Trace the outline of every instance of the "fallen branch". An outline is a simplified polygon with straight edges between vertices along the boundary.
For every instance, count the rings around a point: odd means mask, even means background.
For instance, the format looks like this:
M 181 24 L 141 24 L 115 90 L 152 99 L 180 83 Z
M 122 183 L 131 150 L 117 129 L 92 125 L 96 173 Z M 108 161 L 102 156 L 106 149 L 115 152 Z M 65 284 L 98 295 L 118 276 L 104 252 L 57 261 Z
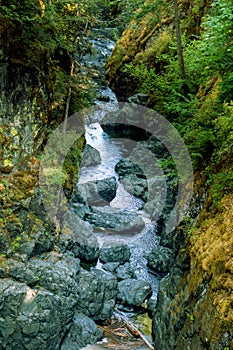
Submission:
M 119 311 L 114 313 L 115 318 L 120 322 L 124 322 L 125 325 L 132 335 L 137 338 L 141 338 L 147 347 L 152 350 L 156 350 L 154 348 L 142 333 L 126 316 L 122 314 Z

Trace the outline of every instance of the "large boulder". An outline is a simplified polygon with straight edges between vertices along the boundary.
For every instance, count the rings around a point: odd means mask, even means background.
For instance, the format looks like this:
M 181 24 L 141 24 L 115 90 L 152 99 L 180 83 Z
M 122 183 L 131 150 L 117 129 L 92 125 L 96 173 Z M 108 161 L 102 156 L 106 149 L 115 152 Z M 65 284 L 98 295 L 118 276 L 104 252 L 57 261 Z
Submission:
M 96 228 L 107 233 L 124 234 L 134 234 L 140 232 L 144 228 L 145 224 L 141 217 L 137 214 L 126 212 L 127 211 L 121 212 L 117 211 L 113 212 L 104 212 L 94 209 L 89 213 L 87 213 L 85 219 L 90 223 Z
M 141 178 L 143 178 L 145 179 L 146 177 L 144 173 L 140 167 L 136 164 L 132 163 L 129 158 L 123 158 L 125 159 L 121 159 L 115 166 L 115 169 L 118 174 L 123 177 L 124 176 L 130 175 L 134 174 Z
M 93 344 L 95 343 L 102 338 L 103 334 L 103 331 L 99 329 L 93 320 L 86 316 L 80 313 L 76 313 L 73 319 L 72 325 L 70 330 L 68 334 L 65 338 L 62 344 L 61 349 L 62 350 L 76 350 L 81 349 L 85 346 L 89 344 Z
M 125 279 L 127 280 L 123 280 L 118 283 L 118 291 L 117 298 L 118 302 L 122 304 L 123 305 L 135 307 L 139 306 L 152 294 L 152 290 L 151 286 L 148 282 L 140 280 L 134 279 Z
M 124 242 L 109 241 L 108 242 L 104 242 L 100 252 L 100 260 L 105 263 L 110 262 L 117 262 L 121 264 L 125 263 L 125 262 L 129 261 L 130 257 L 130 250 L 127 244 L 122 243 Z
M 26 284 L 31 287 L 35 286 L 44 288 L 49 291 L 61 296 L 69 297 L 75 299 L 78 286 L 80 267 L 80 260 L 68 255 L 59 254 L 55 252 L 46 253 L 27 262 L 18 261 L 13 259 L 9 259 L 0 267 L 0 276 L 3 278 L 9 277 L 15 280 Z
M 120 266 L 116 268 L 116 275 L 119 281 L 120 280 L 131 279 L 135 278 L 135 275 L 134 271 L 129 262 L 124 263 L 126 264 L 120 265 Z
M 85 167 L 97 165 L 101 163 L 101 159 L 99 151 L 90 145 L 88 144 L 86 144 L 84 149 L 82 162 L 81 163 L 81 167 L 85 166 Z
M 147 260 L 147 265 L 156 272 L 158 273 L 162 273 L 163 274 L 169 272 L 169 271 L 171 267 L 174 263 L 175 256 L 174 255 L 174 251 L 168 248 L 161 246 L 159 246 L 155 248 L 149 253 L 145 253 L 145 256 Z
M 137 94 L 130 96 L 127 100 L 127 102 L 132 103 L 139 104 L 137 105 L 147 106 L 149 102 L 150 96 L 146 94 L 142 93 L 137 93 Z
M 132 163 L 129 158 L 124 158 L 126 159 L 122 159 L 115 165 L 115 169 L 119 176 L 120 182 L 124 185 L 125 189 L 131 194 L 145 201 L 147 200 L 147 195 L 148 187 L 146 177 L 144 173 L 140 167 L 136 164 Z
M 13 281 L 10 279 L 2 279 L 0 282 L 0 303 L 1 307 L 0 330 L 0 348 L 11 350 L 22 350 L 26 349 L 31 350 L 58 350 L 62 339 L 69 329 L 69 323 L 72 321 L 74 305 L 69 298 L 63 298 L 45 290 L 36 288 L 32 289 L 25 284 Z
M 88 316 L 97 321 L 102 321 L 111 318 L 115 305 L 116 301 L 117 289 L 117 281 L 116 277 L 109 273 L 95 269 L 90 270 L 92 271 L 81 270 L 80 279 L 78 288 L 77 293 L 77 304 L 76 308 L 79 312 L 83 313 Z
M 91 206 L 96 205 L 94 206 L 104 205 L 108 204 L 110 202 L 115 198 L 116 194 L 117 186 L 116 179 L 114 176 L 112 177 L 101 180 L 96 180 L 81 184 L 78 184 L 77 188 L 77 192 L 79 193 L 82 198 L 84 202 Z
M 98 241 L 95 235 L 94 235 L 92 227 L 85 222 L 80 218 L 72 211 L 69 211 L 66 216 L 57 245 L 59 249 L 62 253 L 69 251 L 73 253 L 75 257 L 77 257 L 84 261 L 91 262 L 97 260 L 99 255 L 99 246 Z

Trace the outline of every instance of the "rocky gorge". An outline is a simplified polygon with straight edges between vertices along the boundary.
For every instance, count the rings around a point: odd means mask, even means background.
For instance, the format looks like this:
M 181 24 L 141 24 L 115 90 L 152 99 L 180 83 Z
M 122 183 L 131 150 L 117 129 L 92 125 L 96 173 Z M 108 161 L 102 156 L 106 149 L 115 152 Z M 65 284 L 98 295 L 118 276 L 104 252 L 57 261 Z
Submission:
M 9 132 L 8 144 L 4 143 L 2 186 L 1 253 L 0 275 L 1 279 L 1 303 L 0 348 L 5 349 L 80 349 L 103 338 L 103 331 L 98 326 L 111 319 L 116 306 L 124 310 L 138 308 L 152 296 L 154 287 L 140 270 L 140 259 L 144 259 L 144 271 L 146 271 L 146 260 L 143 256 L 144 252 L 138 257 L 138 244 L 143 243 L 140 236 L 146 226 L 145 235 L 153 235 L 156 230 L 156 222 L 148 224 L 142 219 L 141 211 L 147 196 L 147 181 L 141 170 L 131 166 L 131 162 L 125 158 L 120 153 L 114 164 L 106 164 L 112 173 L 108 178 L 103 166 L 101 156 L 98 150 L 88 144 L 84 147 L 82 163 L 78 154 L 81 169 L 79 180 L 86 179 L 83 170 L 90 168 L 95 180 L 76 184 L 76 189 L 70 197 L 70 206 L 59 229 L 48 218 L 37 183 L 38 160 L 34 158 L 32 167 L 32 156 L 38 146 L 35 134 L 31 135 L 30 145 L 25 143 L 26 136 L 22 132 L 22 124 L 14 122 L 6 126 Z M 100 54 L 104 50 L 112 50 L 113 42 L 98 33 L 99 37 L 92 42 L 97 46 L 97 54 L 84 57 L 85 66 L 93 65 L 93 57 L 96 61 L 96 70 L 102 64 L 106 54 Z M 99 109 L 103 105 L 111 113 L 115 113 L 116 99 L 105 95 L 106 87 L 100 91 Z M 25 132 L 30 133 L 34 122 L 33 108 L 28 114 Z M 133 193 L 127 192 L 119 181 L 117 173 L 121 174 L 122 183 L 129 181 L 133 183 Z M 93 167 L 100 166 L 104 179 L 99 179 Z M 129 197 L 129 208 L 125 210 L 125 194 Z M 116 198 L 116 207 L 109 211 L 109 205 Z M 113 144 L 112 153 L 118 154 L 118 145 Z M 75 147 L 82 147 L 84 138 L 81 137 Z M 20 165 L 17 160 L 20 151 L 24 164 Z M 2 105 L 6 112 L 8 103 L 3 97 Z M 43 120 L 40 126 L 35 132 L 40 134 L 43 127 Z M 139 243 L 132 244 L 132 237 L 137 237 Z M 103 236 L 111 238 L 103 243 Z M 158 244 L 158 237 L 154 237 L 154 244 Z M 121 188 L 121 193 L 116 197 L 118 188 Z M 25 94 L 23 104 L 28 100 Z M 23 111 L 18 111 L 18 119 Z M 107 149 L 107 158 L 109 158 L 109 149 Z M 98 53 L 102 58 L 99 63 Z M 8 77 L 3 83 L 8 84 Z M 68 183 L 66 190 L 71 188 Z M 124 153 L 128 148 L 124 146 Z M 103 211 L 104 206 L 108 207 Z
M 0 203 L 0 349 L 82 349 L 91 344 L 87 349 L 119 348 L 147 349 L 147 345 L 139 342 L 110 344 L 106 338 L 115 314 L 124 315 L 135 321 L 135 316 L 149 314 L 147 321 L 152 321 L 152 333 L 147 337 L 156 349 L 200 349 L 228 350 L 233 348 L 232 319 L 232 195 L 229 178 L 232 164 L 232 149 L 222 153 L 221 160 L 214 154 L 214 176 L 209 176 L 211 161 L 205 169 L 201 163 L 194 170 L 193 198 L 189 196 L 192 185 L 189 174 L 180 169 L 188 169 L 189 159 L 181 152 L 184 162 L 179 163 L 176 151 L 180 149 L 180 138 L 164 125 L 156 108 L 160 103 L 158 95 L 139 90 L 140 82 L 125 69 L 125 64 L 142 62 L 161 71 L 169 47 L 173 29 L 172 16 L 165 15 L 159 25 L 145 19 L 126 30 L 115 46 L 114 28 L 92 28 L 93 34 L 88 37 L 88 49 L 79 56 L 76 74 L 84 78 L 78 89 L 86 89 L 90 76 L 97 92 L 93 114 L 87 114 L 81 134 L 65 158 L 63 190 L 68 202 L 68 210 L 52 223 L 46 212 L 51 196 L 46 204 L 38 182 L 41 154 L 49 137 L 47 127 L 56 128 L 62 120 L 61 112 L 64 101 L 63 90 L 55 90 L 55 69 L 48 65 L 37 74 L 24 58 L 16 62 L 12 51 L 5 42 L 1 52 L 1 120 L 0 139 L 2 147 L 0 155 L 1 164 Z M 189 38 L 199 34 L 199 24 L 211 5 L 205 1 L 179 1 L 181 22 Z M 216 99 L 215 83 L 206 82 L 196 94 L 203 104 L 199 110 L 210 110 L 209 99 Z M 71 63 L 60 48 L 53 59 L 64 67 Z M 46 190 L 58 186 L 55 172 L 46 184 Z M 106 66 L 106 75 L 112 88 L 123 103 L 119 103 L 104 78 L 104 64 L 109 56 Z M 220 205 L 214 205 L 216 187 L 223 194 L 219 199 Z M 62 155 L 65 146 L 60 139 L 55 151 Z M 39 51 L 37 66 L 44 65 L 44 53 Z M 13 24 L 7 34 L 10 38 L 17 31 Z M 0 28 L 6 35 L 6 22 L 2 21 Z M 220 185 L 214 181 L 220 173 Z M 177 202 L 182 207 L 181 214 L 177 209 Z M 50 98 L 56 91 L 56 99 Z M 53 158 L 52 167 L 57 167 Z

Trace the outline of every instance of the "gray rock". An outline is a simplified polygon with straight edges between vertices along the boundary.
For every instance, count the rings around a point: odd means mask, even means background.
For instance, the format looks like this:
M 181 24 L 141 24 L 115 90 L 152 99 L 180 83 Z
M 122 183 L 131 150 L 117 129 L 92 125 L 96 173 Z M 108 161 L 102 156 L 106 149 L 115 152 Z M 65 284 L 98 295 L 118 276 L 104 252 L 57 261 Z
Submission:
M 8 256 L 9 257 L 14 256 L 16 252 L 22 255 L 25 255 L 25 258 L 29 259 L 30 257 L 42 254 L 44 252 L 50 251 L 53 247 L 55 242 L 55 231 L 52 225 L 44 220 L 44 221 L 39 218 L 32 213 L 22 209 L 17 212 L 15 221 L 10 221 L 5 223 L 5 228 L 10 234 L 5 234 L 0 230 L 0 253 Z
M 121 264 L 126 262 L 129 261 L 130 257 L 130 251 L 129 247 L 125 244 L 121 242 L 112 241 L 105 242 L 104 243 L 100 251 L 100 260 L 105 263 L 110 262 L 117 262 Z
M 81 163 L 81 167 L 84 166 L 86 167 L 100 164 L 101 163 L 101 159 L 99 151 L 90 145 L 88 144 L 86 144 L 84 149 L 82 162 Z
M 122 159 L 115 165 L 115 169 L 117 173 L 121 176 L 131 175 L 133 174 L 145 179 L 146 178 L 142 170 L 138 165 L 131 162 L 129 158 L 124 158 L 126 159 Z
M 135 274 L 134 271 L 131 266 L 130 263 L 126 262 L 124 265 L 120 265 L 116 270 L 116 275 L 119 281 L 120 280 L 131 279 L 135 278 Z
M 104 264 L 103 263 L 102 267 L 104 270 L 110 272 L 114 274 L 116 271 L 116 270 L 120 265 L 120 263 L 118 262 L 108 262 Z
M 40 258 L 33 258 L 29 261 L 27 263 L 18 261 L 12 259 L 8 259 L 4 267 L 1 267 L 1 274 L 4 278 L 8 276 L 20 282 L 25 282 L 27 285 L 32 286 L 42 287 L 55 294 L 62 296 L 74 298 L 76 297 L 76 293 L 78 286 L 80 267 L 79 263 L 80 263 L 79 259 L 66 255 L 62 255 L 54 252 L 41 255 Z
M 99 246 L 98 241 L 95 235 L 94 235 L 92 227 L 86 223 L 76 215 L 73 211 L 69 211 L 66 216 L 62 230 L 61 229 L 61 234 L 57 243 L 59 250 L 63 253 L 69 251 L 73 253 L 75 257 L 77 257 L 85 261 L 89 262 L 94 261 L 98 259 L 99 253 Z
M 145 224 L 141 217 L 136 214 L 128 213 L 126 211 L 122 212 L 117 212 L 113 213 L 103 212 L 92 208 L 92 211 L 89 213 L 87 213 L 85 219 L 90 223 L 96 228 L 107 233 L 126 234 L 134 234 L 141 231 L 144 228 Z
M 158 246 L 152 250 L 152 252 L 145 254 L 147 261 L 148 266 L 158 273 L 167 273 L 170 269 L 174 262 L 174 257 L 175 259 L 174 252 L 170 249 L 162 246 Z
M 59 349 L 60 339 L 65 335 L 68 330 L 68 325 L 72 319 L 73 315 L 73 305 L 68 298 L 62 298 L 42 289 L 32 289 L 23 283 L 19 283 L 8 279 L 2 279 L 0 282 L 0 300 L 1 304 L 0 333 L 0 348 L 11 350 L 17 349 L 42 350 L 55 350 Z
M 95 343 L 102 338 L 103 334 L 103 331 L 99 329 L 93 320 L 86 316 L 82 314 L 78 313 L 76 313 L 73 319 L 73 320 L 70 331 L 64 340 L 61 347 L 61 350 L 76 350 L 81 349 L 85 346 L 89 344 L 93 344 Z
M 123 177 L 120 177 L 120 181 L 128 192 L 134 196 L 139 198 L 146 202 L 148 197 L 148 183 L 146 179 L 143 179 L 136 176 L 138 175 L 132 174 L 131 175 L 127 175 Z
M 81 270 L 80 279 L 78 288 L 77 293 L 77 311 L 83 313 L 97 321 L 102 321 L 110 318 L 114 309 L 115 304 L 116 300 L 117 288 L 117 281 L 116 277 L 109 273 L 95 269 L 91 271 Z
M 120 281 L 118 284 L 118 293 L 117 298 L 118 302 L 122 304 L 122 305 L 135 306 L 140 306 L 145 300 L 152 293 L 152 289 L 149 283 L 145 281 L 133 279 L 125 279 L 127 280 Z
M 77 191 L 83 199 L 85 203 L 86 203 L 90 206 L 94 205 L 98 206 L 99 205 L 105 205 L 112 201 L 115 198 L 117 186 L 115 177 L 111 177 L 106 179 L 100 180 L 90 181 L 86 183 L 80 184 L 78 184 L 77 189 Z
M 132 103 L 134 103 L 139 105 L 146 106 L 148 105 L 148 101 L 150 97 L 149 95 L 143 93 L 139 93 L 137 94 L 136 94 L 128 98 L 127 102 Z

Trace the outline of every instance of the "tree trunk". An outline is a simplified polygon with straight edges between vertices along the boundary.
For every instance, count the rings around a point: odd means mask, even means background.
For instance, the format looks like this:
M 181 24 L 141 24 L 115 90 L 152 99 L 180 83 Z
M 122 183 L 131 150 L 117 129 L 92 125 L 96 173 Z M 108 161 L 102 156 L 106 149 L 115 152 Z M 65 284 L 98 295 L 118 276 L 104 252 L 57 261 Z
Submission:
M 181 78 L 185 81 L 186 80 L 186 76 L 184 64 L 183 53 L 182 41 L 181 36 L 179 18 L 178 8 L 178 4 L 177 0 L 173 0 L 174 7 L 175 23 L 176 35 L 177 47 L 179 64 L 180 70 L 180 74 Z

